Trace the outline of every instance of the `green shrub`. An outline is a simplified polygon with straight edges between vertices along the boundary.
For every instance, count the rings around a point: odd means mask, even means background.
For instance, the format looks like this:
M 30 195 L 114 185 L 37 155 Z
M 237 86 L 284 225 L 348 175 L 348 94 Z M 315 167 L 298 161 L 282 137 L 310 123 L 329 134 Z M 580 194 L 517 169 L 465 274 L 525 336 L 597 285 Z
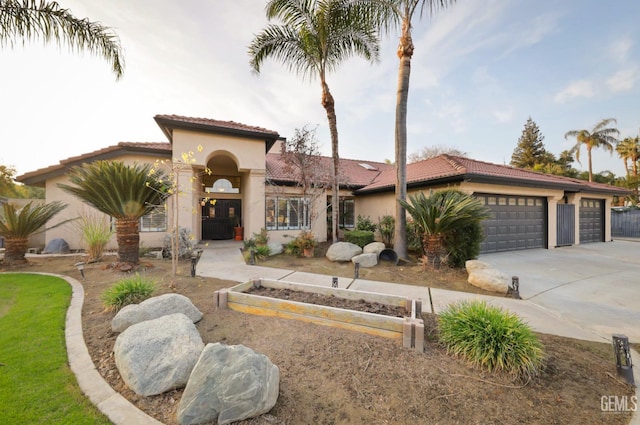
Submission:
M 155 283 L 137 274 L 136 275 L 119 281 L 104 291 L 102 295 L 103 304 L 109 309 L 117 311 L 129 304 L 138 304 L 151 296 L 155 289 Z
M 395 218 L 390 215 L 386 215 L 378 219 L 378 223 L 377 227 L 381 237 L 383 243 L 387 245 L 391 245 L 393 241 L 394 236 L 395 224 Z
M 409 251 L 422 255 L 424 251 L 422 242 L 422 238 L 421 233 L 419 228 L 413 220 L 409 220 L 406 225 L 407 239 L 407 247 Z
M 490 305 L 483 301 L 463 301 L 450 306 L 439 315 L 439 337 L 449 353 L 464 359 L 475 366 L 485 368 L 492 372 L 503 371 L 520 378 L 529 378 L 538 374 L 543 364 L 543 348 L 534 332 L 515 314 Z
M 448 252 L 447 262 L 449 266 L 458 268 L 464 267 L 467 260 L 476 259 L 480 253 L 480 244 L 484 237 L 482 225 L 478 222 L 474 222 L 453 231 L 445 236 L 444 241 L 445 250 Z
M 352 230 L 354 231 L 345 232 L 344 237 L 344 241 L 352 243 L 357 245 L 362 248 L 368 244 L 374 241 L 374 232 L 366 230 Z
M 246 263 L 250 261 L 251 251 L 253 251 L 255 260 L 262 260 L 269 256 L 270 252 L 270 248 L 265 245 L 254 246 L 248 248 L 243 251 L 243 255 Z M 245 246 L 246 248 L 246 243 Z
M 368 231 L 375 232 L 377 228 L 375 224 L 373 223 L 369 217 L 365 217 L 360 215 L 358 215 L 356 221 L 355 229 L 353 230 L 360 231 Z

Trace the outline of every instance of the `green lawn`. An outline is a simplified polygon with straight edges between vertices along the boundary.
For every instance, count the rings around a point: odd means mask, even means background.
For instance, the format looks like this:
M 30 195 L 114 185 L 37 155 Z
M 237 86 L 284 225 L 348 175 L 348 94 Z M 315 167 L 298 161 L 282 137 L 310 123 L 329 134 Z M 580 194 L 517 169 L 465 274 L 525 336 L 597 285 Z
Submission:
M 56 277 L 31 274 L 0 274 L 0 422 L 10 424 L 110 424 L 109 420 L 96 409 L 82 393 L 71 370 L 68 366 L 64 330 L 65 317 L 71 294 L 71 288 L 66 281 Z

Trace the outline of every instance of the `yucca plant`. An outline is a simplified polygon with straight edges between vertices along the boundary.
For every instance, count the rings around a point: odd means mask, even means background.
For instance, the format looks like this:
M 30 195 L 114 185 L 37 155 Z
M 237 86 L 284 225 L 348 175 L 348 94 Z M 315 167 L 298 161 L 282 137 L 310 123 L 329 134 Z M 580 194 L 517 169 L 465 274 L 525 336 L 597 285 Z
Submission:
M 117 311 L 129 304 L 138 304 L 151 296 L 155 289 L 155 283 L 137 274 L 121 280 L 107 289 L 102 294 L 102 299 L 104 306 L 111 310 Z
M 119 261 L 135 264 L 139 262 L 139 221 L 141 217 L 149 213 L 157 206 L 163 204 L 166 190 L 165 184 L 162 180 L 162 173 L 156 170 L 153 176 L 151 164 L 139 165 L 126 165 L 122 162 L 102 161 L 98 161 L 80 166 L 73 167 L 68 178 L 72 185 L 62 184 L 57 185 L 62 189 L 74 195 L 103 213 L 112 216 L 115 220 L 118 249 Z
M 4 260 L 5 264 L 10 265 L 25 263 L 26 261 L 25 255 L 28 248 L 28 240 L 29 236 L 42 230 L 48 221 L 65 208 L 67 205 L 58 201 L 47 204 L 35 205 L 31 201 L 19 210 L 11 203 L 7 203 L 3 204 L 0 216 L 0 234 L 5 240 L 5 255 Z M 57 224 L 51 228 L 64 224 L 69 220 Z
M 103 254 L 105 248 L 114 232 L 111 228 L 110 224 L 101 215 L 88 213 L 80 216 L 80 219 L 78 223 L 78 228 L 81 233 L 82 239 L 87 246 L 88 262 L 99 261 Z
M 409 196 L 409 202 L 399 201 L 412 217 L 415 224 L 422 234 L 423 245 L 428 262 L 436 268 L 440 266 L 440 258 L 444 250 L 443 242 L 446 235 L 457 229 L 460 229 L 472 223 L 476 223 L 490 217 L 490 211 L 471 195 L 458 190 L 448 189 L 432 193 L 428 197 L 422 192 Z
M 515 314 L 490 305 L 483 301 L 463 301 L 452 305 L 439 314 L 439 337 L 449 353 L 466 360 L 474 366 L 485 368 L 492 372 L 503 371 L 518 378 L 529 378 L 538 374 L 542 367 L 544 353 L 543 348 L 533 330 Z

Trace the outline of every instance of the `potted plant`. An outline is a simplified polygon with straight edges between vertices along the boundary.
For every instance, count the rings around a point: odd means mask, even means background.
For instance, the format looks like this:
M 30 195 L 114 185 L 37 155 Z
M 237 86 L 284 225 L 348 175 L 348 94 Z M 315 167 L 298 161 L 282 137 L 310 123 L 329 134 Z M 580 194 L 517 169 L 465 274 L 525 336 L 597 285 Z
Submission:
M 318 243 L 314 236 L 312 232 L 308 231 L 302 231 L 296 239 L 298 246 L 302 250 L 304 257 L 311 258 L 314 256 L 314 250 Z
M 234 216 L 234 239 L 237 241 L 242 241 L 243 239 L 243 234 L 244 228 L 241 226 L 240 217 L 236 216 L 235 218 Z

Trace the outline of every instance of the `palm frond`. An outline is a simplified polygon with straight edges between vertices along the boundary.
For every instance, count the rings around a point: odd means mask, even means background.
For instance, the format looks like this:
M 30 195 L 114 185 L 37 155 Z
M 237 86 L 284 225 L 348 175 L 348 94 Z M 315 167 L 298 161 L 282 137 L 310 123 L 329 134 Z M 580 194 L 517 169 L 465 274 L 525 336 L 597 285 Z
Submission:
M 58 184 L 60 188 L 76 196 L 100 211 L 117 219 L 137 219 L 147 214 L 163 202 L 166 190 L 160 174 L 156 173 L 153 178 L 148 177 L 152 168 L 151 164 L 141 165 L 137 164 L 130 166 L 121 162 L 103 161 L 98 161 L 79 167 L 73 167 L 69 175 L 70 184 Z
M 0 214 L 0 236 L 7 238 L 26 238 L 35 233 L 44 227 L 48 221 L 65 208 L 67 205 L 57 201 L 46 204 L 36 205 L 32 202 L 30 202 L 20 209 L 11 203 L 7 203 L 3 204 L 2 214 Z M 56 226 L 50 228 L 56 227 L 66 222 L 56 224 Z
M 50 2 L 43 0 L 0 0 L 0 46 L 7 44 L 13 46 L 17 40 L 22 39 L 23 43 L 27 40 L 41 39 L 45 42 L 53 41 L 60 45 L 65 43 L 73 50 L 85 50 L 98 55 L 109 61 L 117 79 L 121 78 L 124 70 L 124 60 L 119 37 L 108 27 L 104 26 L 100 23 L 74 17 L 70 10 L 61 8 L 57 2 Z

